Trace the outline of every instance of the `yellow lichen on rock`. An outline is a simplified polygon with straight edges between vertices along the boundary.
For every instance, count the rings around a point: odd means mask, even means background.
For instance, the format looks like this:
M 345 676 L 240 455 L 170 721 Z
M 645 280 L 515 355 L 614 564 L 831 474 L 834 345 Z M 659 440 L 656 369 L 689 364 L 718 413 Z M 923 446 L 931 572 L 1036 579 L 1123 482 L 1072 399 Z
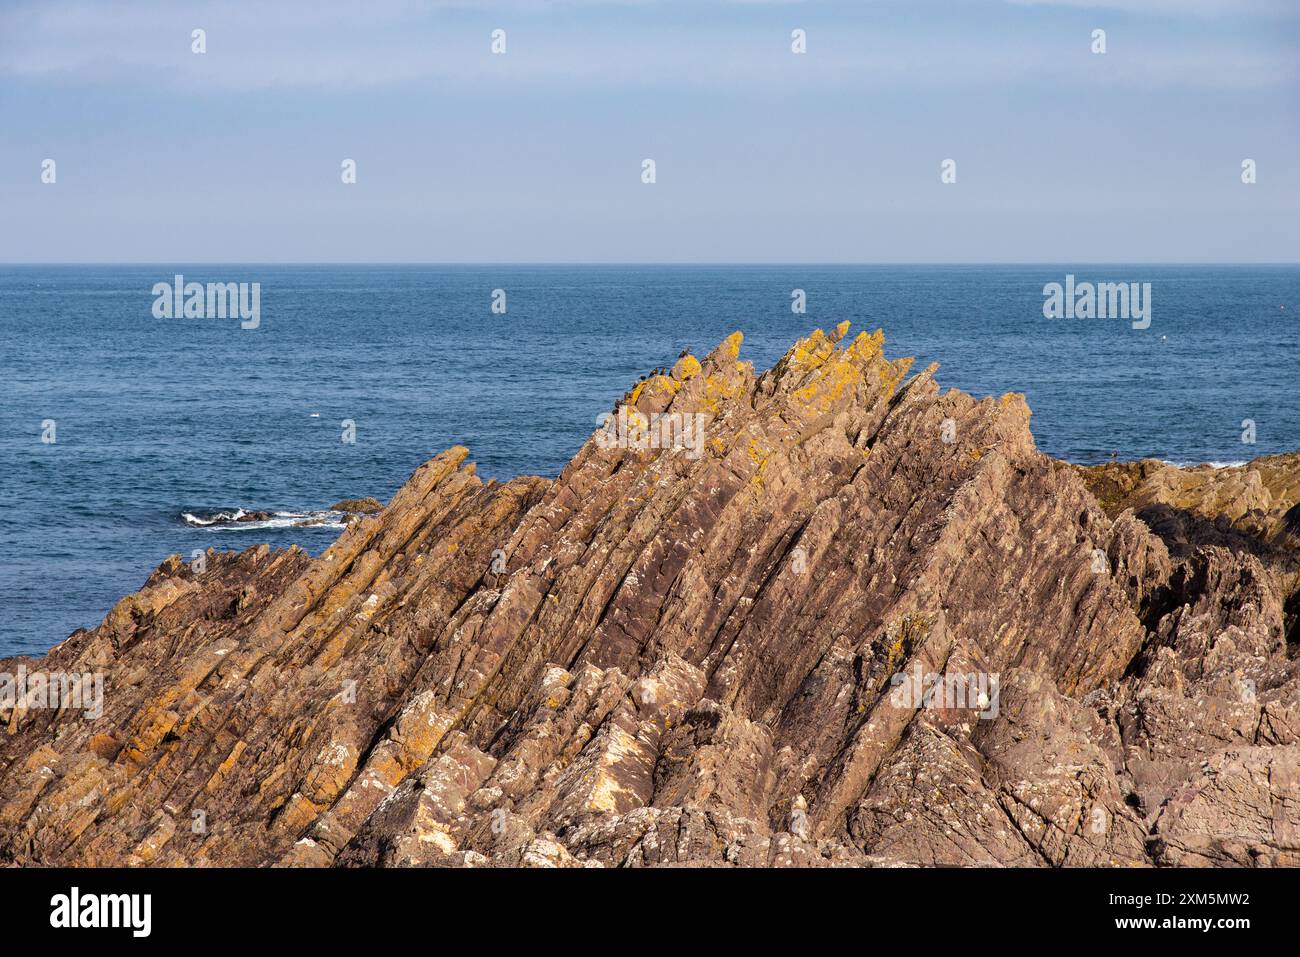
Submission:
M 699 374 L 702 368 L 698 359 L 689 353 L 680 358 L 671 370 L 672 377 L 680 382 L 684 382 Z
M 883 351 L 884 339 L 883 329 L 878 329 L 873 333 L 868 335 L 865 331 L 859 333 L 847 350 L 848 357 L 859 361 L 866 360 L 881 355 Z
M 815 329 L 809 337 L 796 342 L 789 355 L 790 363 L 793 367 L 804 369 L 814 369 L 826 362 L 835 351 L 835 347 L 833 341 L 827 338 L 822 329 Z
M 741 345 L 743 341 L 743 334 L 739 331 L 735 331 L 724 339 L 723 341 L 715 351 L 715 355 L 720 358 L 726 358 L 733 361 L 738 359 Z
M 829 411 L 845 394 L 863 382 L 862 372 L 855 364 L 843 358 L 838 358 L 823 364 L 819 369 L 818 373 L 807 385 L 793 392 L 795 398 L 821 412 Z

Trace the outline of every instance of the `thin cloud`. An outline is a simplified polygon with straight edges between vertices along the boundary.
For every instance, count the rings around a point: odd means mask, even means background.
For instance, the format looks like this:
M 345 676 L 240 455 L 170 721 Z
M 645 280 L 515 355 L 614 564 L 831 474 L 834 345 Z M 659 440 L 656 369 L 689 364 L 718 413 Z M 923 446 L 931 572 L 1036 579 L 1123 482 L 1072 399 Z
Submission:
M 1214 30 L 1173 41 L 1155 36 L 1156 46 L 1117 45 L 1104 62 L 1072 54 L 1058 34 L 1035 33 L 1028 41 L 1009 43 L 1002 23 L 983 34 L 934 35 L 895 25 L 883 29 L 849 18 L 839 31 L 811 29 L 813 54 L 795 61 L 787 51 L 785 34 L 767 21 L 723 20 L 683 31 L 607 13 L 579 29 L 572 20 L 530 14 L 510 19 L 510 54 L 501 58 L 489 55 L 488 20 L 451 2 L 431 6 L 405 0 L 376 0 L 360 10 L 352 4 L 298 0 L 269 6 L 200 4 L 187 8 L 146 0 L 111 7 L 82 0 L 52 0 L 9 8 L 0 17 L 0 75 L 29 80 L 216 93 L 270 90 L 375 90 L 415 84 L 507 86 L 523 83 L 561 87 L 592 85 L 646 89 L 708 84 L 717 89 L 838 88 L 851 85 L 932 88 L 953 84 L 992 86 L 1046 81 L 1120 87 L 1243 90 L 1283 87 L 1297 82 L 1296 58 L 1284 45 L 1223 38 Z M 199 26 L 207 31 L 208 53 L 198 57 L 190 52 L 190 31 Z M 1152 9 L 1166 0 L 1096 0 Z M 1014 0 L 1040 5 L 1089 2 L 1085 0 Z M 630 5 L 603 0 L 569 0 L 608 7 Z M 512 7 L 542 7 L 542 3 L 519 0 Z

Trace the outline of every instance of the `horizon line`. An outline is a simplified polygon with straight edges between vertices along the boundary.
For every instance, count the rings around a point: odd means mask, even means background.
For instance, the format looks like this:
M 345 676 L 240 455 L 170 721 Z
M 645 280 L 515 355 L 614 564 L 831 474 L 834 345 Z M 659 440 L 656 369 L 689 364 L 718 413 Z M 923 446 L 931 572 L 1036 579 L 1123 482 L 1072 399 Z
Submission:
M 509 261 L 475 260 L 389 260 L 134 260 L 115 261 L 83 260 L 53 261 L 0 261 L 0 268 L 44 266 L 381 266 L 405 266 L 588 267 L 648 266 L 666 267 L 863 266 L 1049 266 L 1058 267 L 1093 266 L 1300 266 L 1300 261 L 1272 260 L 1262 261 L 1240 260 L 1215 261 L 1207 260 L 1136 260 L 899 260 L 853 261 L 831 260 L 769 260 L 747 261 L 597 260 L 531 260 Z

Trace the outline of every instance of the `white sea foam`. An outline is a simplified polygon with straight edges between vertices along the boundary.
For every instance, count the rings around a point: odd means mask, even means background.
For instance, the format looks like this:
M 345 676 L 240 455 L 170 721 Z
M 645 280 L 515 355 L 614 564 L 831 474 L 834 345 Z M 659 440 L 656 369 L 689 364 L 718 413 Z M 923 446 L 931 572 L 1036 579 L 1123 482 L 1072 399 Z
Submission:
M 1214 461 L 1181 461 L 1159 460 L 1164 464 L 1180 468 L 1188 468 L 1202 466 L 1207 466 L 1215 469 L 1219 469 L 1240 467 L 1248 464 L 1248 460 Z
M 182 513 L 183 520 L 189 525 L 214 532 L 303 527 L 341 529 L 346 527 L 346 513 L 329 510 L 307 511 L 273 511 L 267 519 L 241 520 L 247 513 L 242 508 L 232 511 L 219 511 L 205 517 L 187 512 Z
M 244 510 L 238 508 L 231 512 L 219 511 L 207 517 L 200 517 L 188 512 L 182 513 L 182 517 L 187 524 L 202 527 L 210 526 L 225 522 L 236 522 L 246 514 Z

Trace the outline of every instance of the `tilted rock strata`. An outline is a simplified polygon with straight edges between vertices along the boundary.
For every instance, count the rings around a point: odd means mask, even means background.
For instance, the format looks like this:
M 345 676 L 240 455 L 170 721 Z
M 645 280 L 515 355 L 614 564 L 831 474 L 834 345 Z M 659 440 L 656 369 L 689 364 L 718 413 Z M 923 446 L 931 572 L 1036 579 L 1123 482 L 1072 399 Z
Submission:
M 610 448 L 593 435 L 558 478 L 483 483 L 457 447 L 421 466 L 381 513 L 356 522 L 317 560 L 298 550 L 211 554 L 201 575 L 173 556 L 92 631 L 79 631 L 30 669 L 107 674 L 104 717 L 22 707 L 0 715 L 0 857 L 21 864 L 453 866 L 1300 864 L 1300 677 L 1286 640 L 1290 592 L 1259 555 L 1228 541 L 1170 547 L 1128 508 L 1107 516 L 1078 471 L 1035 450 L 1023 397 L 976 400 L 884 356 L 881 332 L 845 341 L 848 325 L 804 339 L 761 377 L 740 359 L 737 333 L 701 361 L 688 355 L 623 398 L 634 412 L 707 415 L 702 456 L 690 448 Z M 891 678 L 914 673 L 997 678 L 992 699 L 908 697 Z

